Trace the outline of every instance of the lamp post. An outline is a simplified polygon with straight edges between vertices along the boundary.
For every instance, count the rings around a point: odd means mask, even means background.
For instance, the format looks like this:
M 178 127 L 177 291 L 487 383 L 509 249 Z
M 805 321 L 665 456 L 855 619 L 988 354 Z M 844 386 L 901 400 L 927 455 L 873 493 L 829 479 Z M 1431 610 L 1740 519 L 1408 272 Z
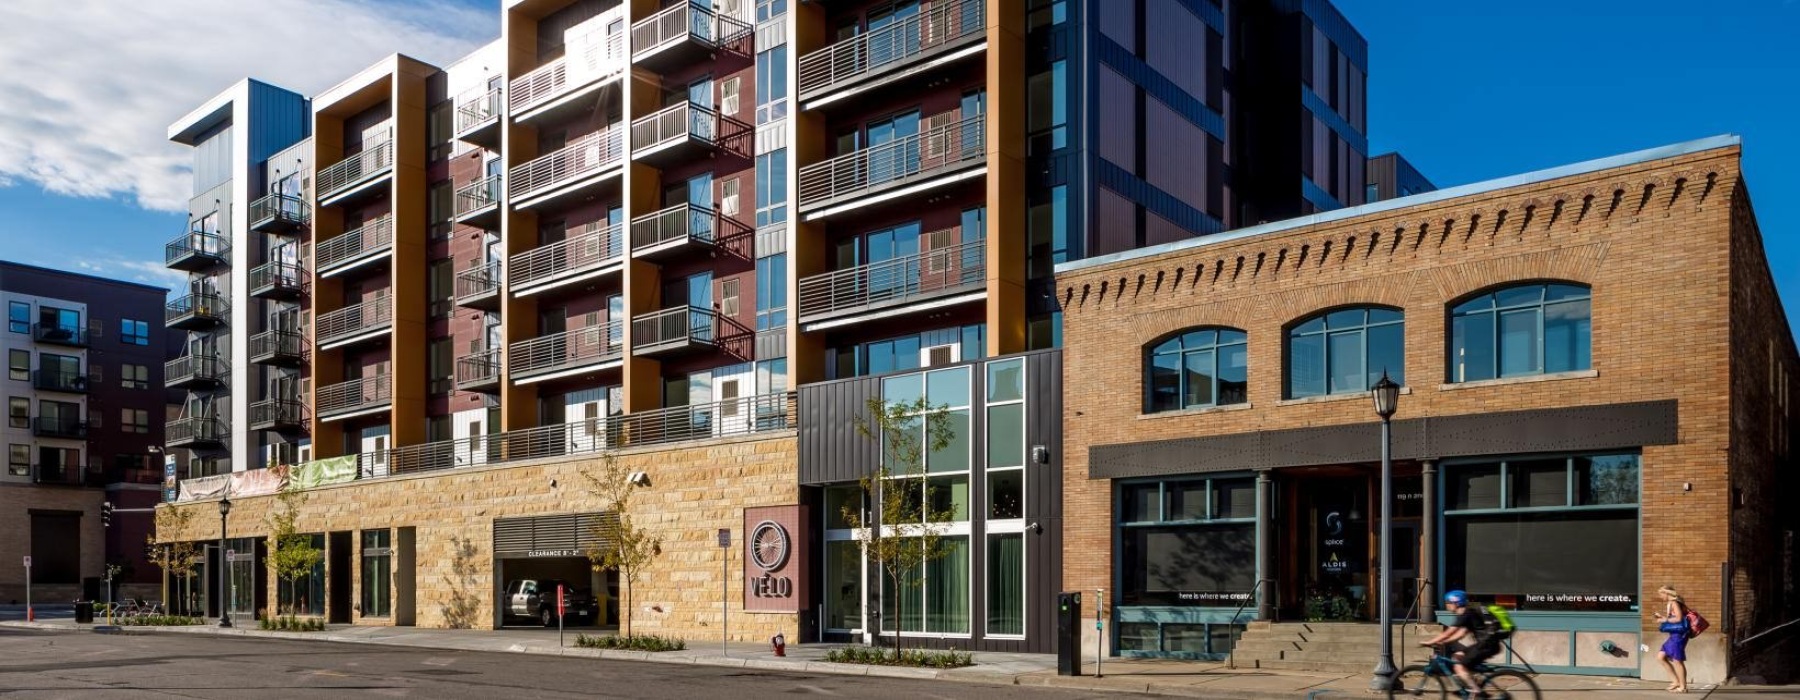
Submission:
M 226 542 L 227 522 L 228 515 L 231 509 L 231 503 L 227 495 L 219 502 L 219 511 L 221 518 L 221 530 L 219 551 L 220 573 L 219 579 L 220 583 L 219 593 L 220 597 L 220 615 L 219 628 L 233 628 L 228 609 L 230 602 L 227 592 L 228 568 L 228 551 Z
M 1380 522 L 1379 620 L 1381 639 L 1378 663 L 1373 673 L 1370 688 L 1381 692 L 1388 689 L 1397 672 L 1392 653 L 1391 580 L 1392 562 L 1391 558 L 1392 544 L 1391 538 L 1392 468 L 1390 451 L 1391 439 L 1391 418 L 1397 409 L 1400 386 L 1389 378 L 1385 370 L 1382 377 L 1371 389 L 1375 410 L 1381 419 L 1381 501 L 1379 509 Z

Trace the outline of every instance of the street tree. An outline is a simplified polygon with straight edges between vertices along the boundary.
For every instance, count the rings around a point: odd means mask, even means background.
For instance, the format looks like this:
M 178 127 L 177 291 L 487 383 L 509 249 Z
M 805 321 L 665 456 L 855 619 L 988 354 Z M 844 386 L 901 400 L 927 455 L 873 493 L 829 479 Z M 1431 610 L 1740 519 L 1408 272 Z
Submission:
M 194 516 L 194 508 L 179 508 L 166 506 L 157 509 L 154 517 L 155 529 L 148 537 L 147 553 L 151 562 L 167 574 L 182 580 L 181 609 L 184 613 L 189 611 L 192 599 L 192 581 L 196 567 L 204 556 L 204 552 L 196 542 L 175 540 L 176 533 L 186 532 Z
M 310 576 L 323 560 L 325 553 L 313 544 L 314 535 L 299 532 L 297 525 L 300 510 L 308 498 L 303 491 L 284 490 L 277 497 L 277 507 L 270 510 L 266 520 L 270 533 L 269 537 L 272 548 L 268 556 L 268 567 L 288 594 L 286 614 L 297 614 L 302 596 L 297 586 L 300 580 Z
M 866 414 L 856 421 L 857 434 L 878 444 L 882 461 L 860 481 L 861 504 L 843 506 L 842 516 L 858 536 L 864 557 L 876 564 L 887 579 L 894 613 L 885 627 L 894 633 L 894 657 L 897 662 L 901 655 L 902 601 L 910 597 L 907 590 L 923 584 L 924 567 L 948 554 L 943 538 L 949 522 L 960 516 L 953 502 L 939 502 L 946 495 L 930 485 L 923 475 L 931 455 L 944 451 L 955 438 L 946 407 L 930 405 L 924 397 L 912 401 L 898 402 L 868 399 Z
M 633 502 L 636 492 L 641 486 L 626 466 L 611 452 L 602 452 L 595 458 L 593 465 L 581 470 L 590 494 L 598 499 L 604 512 L 593 527 L 593 542 L 583 551 L 595 571 L 616 570 L 623 586 L 625 601 L 634 603 L 633 586 L 661 552 L 661 538 L 637 524 Z M 631 637 L 632 605 L 620 605 L 626 637 Z

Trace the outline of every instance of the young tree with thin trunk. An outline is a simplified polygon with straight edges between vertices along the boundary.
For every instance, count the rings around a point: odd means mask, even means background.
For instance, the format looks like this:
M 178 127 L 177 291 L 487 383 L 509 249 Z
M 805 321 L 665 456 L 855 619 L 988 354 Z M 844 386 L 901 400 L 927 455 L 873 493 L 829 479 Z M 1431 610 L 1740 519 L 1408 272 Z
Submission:
M 632 479 L 632 474 L 610 451 L 597 455 L 598 467 L 583 469 L 582 474 L 587 481 L 589 493 L 600 500 L 605 513 L 594 526 L 595 541 L 584 552 L 595 571 L 616 570 L 624 587 L 625 600 L 631 603 L 633 586 L 647 566 L 661 553 L 661 538 L 636 525 L 632 503 L 634 495 L 640 484 Z M 624 636 L 631 637 L 632 611 L 628 605 L 619 605 L 624 621 Z
M 165 572 L 182 580 L 181 608 L 184 613 L 191 612 L 188 608 L 188 602 L 191 596 L 191 580 L 194 575 L 194 570 L 204 555 L 202 550 L 195 542 L 170 540 L 168 533 L 185 532 L 194 517 L 194 508 L 161 507 L 157 509 L 154 517 L 155 529 L 148 537 L 148 552 L 150 561 Z M 170 604 L 171 612 L 175 606 Z
M 865 508 L 845 505 L 842 515 L 857 535 L 865 557 L 879 567 L 891 585 L 894 612 L 888 625 L 894 632 L 894 657 L 897 662 L 902 654 L 901 633 L 902 602 L 910 585 L 923 583 L 924 567 L 948 553 L 942 540 L 948 522 L 957 517 L 954 505 L 940 509 L 936 506 L 937 495 L 923 476 L 930 456 L 947 448 L 955 436 L 944 406 L 933 406 L 923 397 L 909 402 L 886 402 L 878 398 L 868 399 L 867 415 L 856 420 L 857 433 L 879 445 L 882 460 L 874 471 L 860 480 Z
M 272 548 L 267 560 L 272 574 L 285 585 L 290 593 L 287 614 L 296 614 L 299 596 L 295 586 L 300 580 L 309 576 L 324 559 L 324 552 L 313 545 L 313 535 L 297 531 L 297 521 L 300 507 L 306 502 L 306 496 L 302 491 L 284 490 L 278 496 L 278 508 L 272 509 L 267 517 Z

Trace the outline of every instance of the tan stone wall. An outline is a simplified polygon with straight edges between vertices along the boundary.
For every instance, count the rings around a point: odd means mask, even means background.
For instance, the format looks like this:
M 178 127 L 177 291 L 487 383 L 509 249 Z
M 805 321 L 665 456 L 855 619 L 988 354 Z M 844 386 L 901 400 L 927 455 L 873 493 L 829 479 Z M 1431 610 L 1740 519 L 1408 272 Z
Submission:
M 0 483 L 0 602 L 10 602 L 16 599 L 22 604 L 25 598 L 25 574 L 22 558 L 31 553 L 30 540 L 31 509 L 82 512 L 80 539 L 80 576 L 84 578 L 104 576 L 105 551 L 99 512 L 105 493 L 96 489 L 38 486 L 30 484 Z M 66 585 L 34 585 L 32 592 L 33 602 L 67 603 L 81 593 L 80 581 Z
M 700 640 L 720 639 L 720 551 L 716 544 L 717 528 L 733 528 L 731 638 L 760 642 L 779 631 L 795 634 L 797 615 L 743 612 L 738 582 L 741 578 L 742 508 L 798 503 L 796 439 L 790 434 L 719 440 L 687 446 L 620 452 L 619 459 L 628 470 L 646 472 L 651 484 L 637 495 L 635 522 L 662 539 L 661 554 L 620 604 L 621 614 L 633 614 L 633 632 L 671 635 Z M 322 487 L 309 492 L 297 526 L 304 532 L 317 532 L 412 527 L 417 529 L 416 624 L 422 627 L 452 627 L 450 610 L 460 601 L 473 604 L 472 627 L 493 626 L 496 582 L 492 546 L 492 522 L 497 518 L 600 511 L 599 500 L 588 492 L 582 470 L 599 470 L 600 460 L 589 457 L 464 469 Z M 233 498 L 232 536 L 267 535 L 266 517 L 276 500 L 273 496 Z M 216 501 L 180 506 L 201 510 L 193 532 L 169 534 L 170 539 L 209 539 L 217 536 Z M 460 571 L 453 563 L 459 546 L 470 565 Z M 352 570 L 352 587 L 360 585 L 360 570 Z M 361 624 L 391 624 L 386 620 L 366 620 Z
M 1401 397 L 1399 418 L 1670 399 L 1679 400 L 1679 444 L 1646 448 L 1642 459 L 1643 600 L 1653 600 L 1657 585 L 1677 585 L 1703 611 L 1721 609 L 1719 565 L 1728 558 L 1729 526 L 1728 281 L 1731 210 L 1739 179 L 1739 151 L 1732 147 L 1331 222 L 1061 274 L 1057 292 L 1065 310 L 1065 390 L 1078 410 L 1065 417 L 1065 591 L 1111 586 L 1111 483 L 1088 480 L 1088 449 L 1096 445 L 1375 421 L 1367 395 L 1308 401 L 1283 401 L 1285 325 L 1338 305 L 1379 304 L 1404 309 L 1408 395 Z M 1447 309 L 1466 296 L 1499 284 L 1561 279 L 1592 286 L 1592 368 L 1587 376 L 1473 385 L 1446 385 Z M 1222 410 L 1143 414 L 1142 348 L 1179 329 L 1206 325 L 1230 326 L 1249 333 L 1249 406 Z M 1724 644 L 1716 634 L 1694 640 L 1696 678 L 1716 683 L 1723 673 Z M 1642 664 L 1645 674 L 1658 672 L 1653 657 Z M 1644 639 L 1662 638 L 1647 624 Z

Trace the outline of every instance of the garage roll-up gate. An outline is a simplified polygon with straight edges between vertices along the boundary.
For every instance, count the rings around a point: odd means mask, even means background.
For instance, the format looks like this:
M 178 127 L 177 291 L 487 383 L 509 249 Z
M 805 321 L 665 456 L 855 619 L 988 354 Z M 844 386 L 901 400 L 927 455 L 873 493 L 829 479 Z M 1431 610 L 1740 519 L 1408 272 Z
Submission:
M 589 548 L 597 548 L 605 543 L 600 531 L 602 525 L 616 519 L 616 513 L 576 513 L 532 517 L 496 519 L 493 524 L 493 545 L 496 558 L 582 557 Z

